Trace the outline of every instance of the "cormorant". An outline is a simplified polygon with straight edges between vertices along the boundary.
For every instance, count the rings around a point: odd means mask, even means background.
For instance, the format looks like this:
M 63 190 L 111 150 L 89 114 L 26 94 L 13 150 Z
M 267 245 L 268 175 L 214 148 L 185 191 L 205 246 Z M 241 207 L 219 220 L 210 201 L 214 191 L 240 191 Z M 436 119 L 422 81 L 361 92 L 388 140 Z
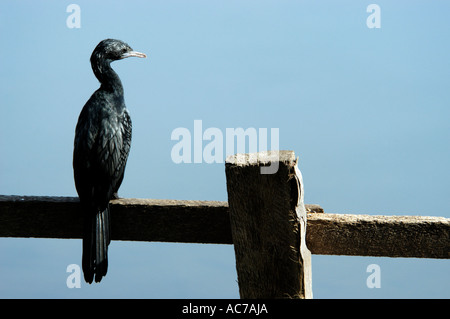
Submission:
M 95 282 L 100 282 L 102 277 L 106 275 L 108 263 L 107 251 L 110 240 L 110 224 L 109 201 L 114 198 L 118 198 L 117 193 L 122 181 L 131 143 L 132 126 L 130 117 L 124 101 L 123 88 L 120 78 L 109 64 L 113 61 L 133 56 L 143 58 L 147 56 L 143 53 L 133 51 L 129 45 L 119 40 L 107 39 L 100 42 L 93 51 L 90 60 L 94 74 L 101 84 L 100 88 L 96 90 L 84 106 L 79 116 L 76 128 L 74 144 L 73 164 L 75 184 L 80 200 L 84 215 L 83 252 L 82 265 L 85 281 L 91 284 L 95 276 Z

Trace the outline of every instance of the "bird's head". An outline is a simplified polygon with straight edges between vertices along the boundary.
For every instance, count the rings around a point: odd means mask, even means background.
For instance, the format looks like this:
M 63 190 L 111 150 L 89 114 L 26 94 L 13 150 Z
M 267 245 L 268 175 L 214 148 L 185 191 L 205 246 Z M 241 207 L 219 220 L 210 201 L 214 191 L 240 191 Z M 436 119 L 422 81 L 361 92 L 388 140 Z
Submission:
M 129 57 L 133 57 L 146 58 L 146 54 L 139 52 L 135 51 L 126 43 L 120 40 L 110 39 L 105 39 L 100 42 L 96 47 L 93 52 L 91 57 L 91 61 L 96 60 L 106 60 L 113 61 L 118 60 Z

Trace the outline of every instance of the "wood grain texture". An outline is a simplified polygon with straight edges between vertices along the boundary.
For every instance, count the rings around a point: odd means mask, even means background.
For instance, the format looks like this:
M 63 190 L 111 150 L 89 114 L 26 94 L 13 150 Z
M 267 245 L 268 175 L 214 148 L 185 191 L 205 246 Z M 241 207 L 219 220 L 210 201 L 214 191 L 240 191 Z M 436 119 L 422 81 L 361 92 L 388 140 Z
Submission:
M 141 199 L 118 199 L 110 201 L 111 215 L 111 231 L 113 240 L 152 241 L 171 242 L 232 244 L 229 222 L 228 207 L 227 202 Z M 4 196 L 0 195 L 0 237 L 68 238 L 82 238 L 82 215 L 78 198 L 72 197 Z
M 312 254 L 333 255 L 368 256 L 434 258 L 450 258 L 450 218 L 427 216 L 387 216 L 336 214 L 323 213 L 323 209 L 318 205 L 306 205 L 307 217 L 306 239 L 307 245 Z M 228 202 L 143 199 L 128 199 L 111 200 L 112 228 L 112 236 L 114 240 L 157 241 L 191 243 L 232 244 Z M 0 195 L 0 237 L 47 238 L 81 239 L 82 229 L 82 220 L 77 197 L 22 196 Z
M 308 226 L 307 245 L 315 254 L 334 255 L 373 256 L 404 257 L 429 258 L 450 258 L 450 219 L 441 217 L 423 216 L 387 216 L 365 215 L 333 214 L 308 214 Z
M 234 245 L 239 288 L 241 298 L 312 298 L 311 269 L 311 255 L 305 244 L 306 210 L 303 203 L 303 193 L 301 175 L 296 167 L 297 162 L 293 151 L 280 151 L 274 160 L 271 153 L 267 154 L 269 159 L 265 158 L 266 154 L 240 154 L 227 158 L 226 165 L 227 188 L 232 235 Z M 272 165 L 275 159 L 277 171 L 272 174 L 261 174 L 261 165 Z

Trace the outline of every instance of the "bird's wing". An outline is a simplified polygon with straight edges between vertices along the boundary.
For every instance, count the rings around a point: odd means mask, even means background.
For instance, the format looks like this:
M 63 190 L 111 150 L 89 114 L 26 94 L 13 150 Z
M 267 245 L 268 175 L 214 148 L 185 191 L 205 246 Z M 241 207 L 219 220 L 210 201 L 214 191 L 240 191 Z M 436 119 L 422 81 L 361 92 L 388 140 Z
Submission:
M 92 188 L 93 188 L 92 173 L 93 169 L 92 156 L 92 151 L 97 139 L 98 131 L 98 126 L 95 125 L 96 117 L 89 107 L 88 108 L 88 102 L 83 108 L 79 116 L 76 128 L 74 144 L 73 163 L 75 184 L 78 193 L 81 200 L 89 200 L 93 193 Z
M 125 168 L 131 143 L 131 118 L 126 110 L 121 114 L 106 112 L 92 112 L 91 108 L 91 112 L 83 110 L 78 121 L 76 132 L 74 152 L 74 163 L 75 183 L 81 200 L 86 199 L 86 202 L 95 203 L 99 206 L 106 205 L 120 186 L 122 181 Z
M 98 134 L 95 153 L 96 165 L 102 181 L 107 181 L 109 186 L 108 193 L 109 197 L 118 190 L 122 181 L 131 143 L 131 120 L 127 111 L 125 110 L 122 115 L 114 116 L 109 119 L 103 118 L 101 125 L 102 130 L 102 134 Z

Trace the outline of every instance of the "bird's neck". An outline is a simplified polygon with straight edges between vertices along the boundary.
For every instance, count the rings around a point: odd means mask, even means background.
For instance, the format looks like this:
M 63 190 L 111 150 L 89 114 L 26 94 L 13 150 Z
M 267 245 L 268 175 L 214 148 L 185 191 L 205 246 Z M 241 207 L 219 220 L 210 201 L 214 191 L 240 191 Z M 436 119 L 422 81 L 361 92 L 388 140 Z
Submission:
M 99 61 L 93 61 L 92 66 L 93 71 L 96 77 L 100 81 L 102 89 L 121 95 L 123 94 L 123 87 L 120 79 L 116 72 L 111 68 L 110 64 L 111 60 L 101 60 Z

